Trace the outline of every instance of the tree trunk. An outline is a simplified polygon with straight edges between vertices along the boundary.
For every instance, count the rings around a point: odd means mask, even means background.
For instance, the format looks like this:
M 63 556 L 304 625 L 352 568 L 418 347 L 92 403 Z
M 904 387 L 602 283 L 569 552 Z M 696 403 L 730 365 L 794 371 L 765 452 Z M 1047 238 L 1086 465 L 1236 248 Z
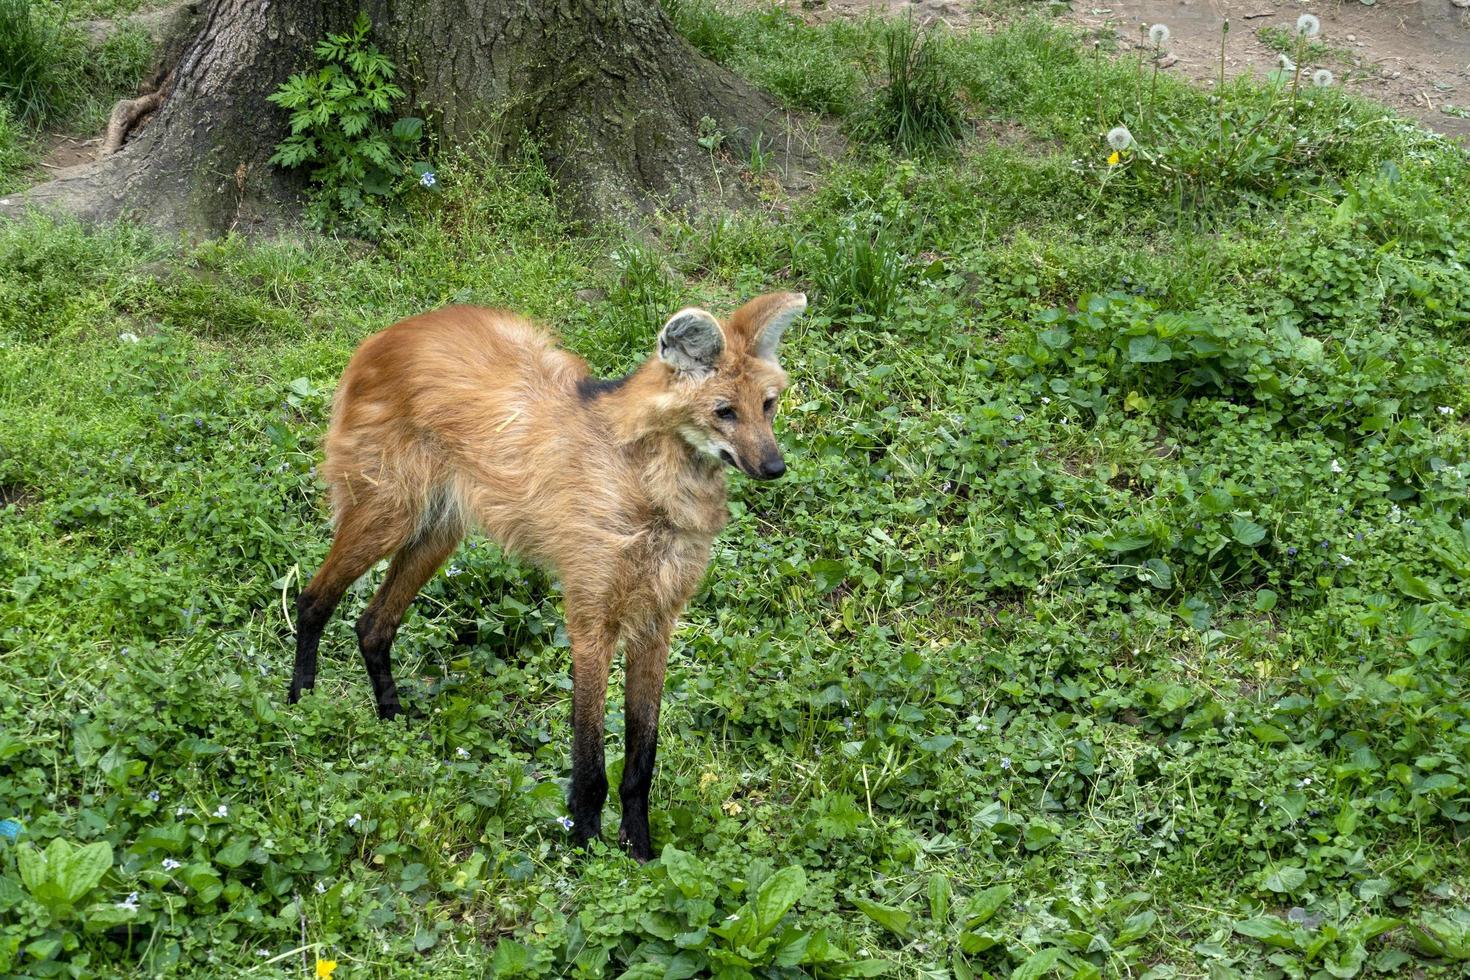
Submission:
M 487 134 L 504 149 L 528 133 L 538 141 L 553 171 L 583 214 L 606 215 L 646 209 L 657 203 L 696 204 L 715 188 L 738 189 L 739 181 L 718 179 L 711 153 L 698 143 L 703 119 L 713 120 L 730 150 L 743 154 L 757 135 L 781 129 L 780 111 L 765 95 L 701 55 L 679 36 L 656 0 L 212 0 L 196 37 L 173 68 L 172 89 L 160 110 L 118 152 L 0 203 L 0 217 L 33 205 L 97 222 L 122 218 L 197 234 L 275 226 L 288 217 L 301 188 L 296 178 L 264 164 L 286 132 L 286 113 L 265 101 L 288 75 L 313 63 L 313 45 L 327 33 L 345 30 L 360 9 L 373 19 L 373 41 L 401 67 L 398 81 L 447 146 Z

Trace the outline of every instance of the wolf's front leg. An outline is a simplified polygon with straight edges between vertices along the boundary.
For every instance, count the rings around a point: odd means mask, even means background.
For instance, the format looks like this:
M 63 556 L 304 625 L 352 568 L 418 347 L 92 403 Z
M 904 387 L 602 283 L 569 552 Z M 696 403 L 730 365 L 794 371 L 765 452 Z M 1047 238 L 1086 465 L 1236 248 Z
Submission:
M 566 597 L 566 618 L 573 659 L 573 720 L 572 775 L 569 799 L 569 808 L 575 840 L 583 846 L 600 835 L 602 810 L 608 790 L 604 757 L 604 722 L 607 681 L 616 639 L 600 603 L 583 598 L 569 591 Z
M 640 864 L 653 858 L 649 827 L 649 797 L 655 760 L 661 700 L 673 621 L 672 616 L 659 618 L 637 627 L 625 627 L 624 641 L 626 662 L 625 715 L 626 750 L 620 793 L 622 812 L 619 841 Z

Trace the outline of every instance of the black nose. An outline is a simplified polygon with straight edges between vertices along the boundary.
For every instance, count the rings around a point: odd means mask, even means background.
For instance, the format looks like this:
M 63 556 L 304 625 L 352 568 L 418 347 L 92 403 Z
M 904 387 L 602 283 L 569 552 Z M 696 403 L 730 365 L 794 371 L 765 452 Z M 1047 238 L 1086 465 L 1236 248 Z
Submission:
M 762 461 L 760 468 L 760 474 L 763 479 L 774 479 L 779 477 L 785 472 L 786 468 L 783 458 L 775 457 Z

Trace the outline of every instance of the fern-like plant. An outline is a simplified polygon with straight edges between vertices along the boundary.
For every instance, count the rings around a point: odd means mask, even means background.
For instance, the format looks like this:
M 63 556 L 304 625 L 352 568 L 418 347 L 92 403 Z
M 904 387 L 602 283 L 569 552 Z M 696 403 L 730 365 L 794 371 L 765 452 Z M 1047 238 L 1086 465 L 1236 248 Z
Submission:
M 393 62 L 368 40 L 372 25 L 366 14 L 359 14 L 348 32 L 329 35 L 315 46 L 320 67 L 293 75 L 267 99 L 290 112 L 290 135 L 278 145 L 269 162 L 286 168 L 311 167 L 309 179 L 315 190 L 307 212 L 319 226 L 326 227 L 345 221 L 353 230 L 370 233 L 383 230 L 390 204 L 416 187 L 438 189 L 433 167 L 422 156 L 424 120 L 408 115 L 389 122 L 393 105 L 406 95 L 393 80 L 398 71 Z

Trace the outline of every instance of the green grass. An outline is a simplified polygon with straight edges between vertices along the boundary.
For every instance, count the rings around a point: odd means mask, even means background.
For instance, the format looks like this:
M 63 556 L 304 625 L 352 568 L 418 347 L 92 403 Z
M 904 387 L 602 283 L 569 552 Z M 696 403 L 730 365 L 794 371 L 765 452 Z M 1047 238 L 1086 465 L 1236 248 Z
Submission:
M 534 160 L 489 172 L 466 157 L 439 166 L 444 194 L 380 244 L 175 244 L 123 227 L 95 232 L 40 222 L 0 227 L 0 812 L 25 826 L 18 844 L 0 842 L 0 973 L 232 976 L 338 961 L 337 976 L 854 976 L 1248 976 L 1459 975 L 1466 954 L 1470 797 L 1470 507 L 1468 213 L 1464 152 L 1336 94 L 1299 105 L 1295 135 L 1275 136 L 1282 92 L 1231 85 L 1221 107 L 1164 78 L 1150 100 L 1148 81 L 1038 24 L 957 40 L 953 55 L 974 116 L 1020 127 L 1013 143 L 970 141 L 939 162 L 861 146 L 813 196 L 767 214 L 666 221 L 655 239 L 570 231 L 547 174 Z M 793 385 L 776 423 L 792 472 L 772 486 L 732 478 L 732 519 L 674 643 L 654 794 L 656 863 L 640 869 L 611 848 L 574 857 L 558 824 L 570 759 L 568 655 L 557 589 L 479 540 L 465 545 L 414 606 L 394 649 L 407 700 L 425 713 L 407 726 L 376 722 L 350 626 L 379 573 L 360 584 L 326 634 L 318 693 L 288 709 L 291 600 L 325 554 L 330 532 L 315 469 L 332 388 L 356 343 L 396 319 L 449 301 L 507 305 L 549 322 L 604 375 L 625 370 L 647 353 L 662 315 L 687 302 L 725 310 L 755 290 L 807 288 L 813 306 L 784 344 Z M 753 64 L 773 31 L 833 46 L 860 72 L 873 36 L 711 14 L 705 27 Z M 90 846 L 74 900 L 44 902 L 21 880 L 18 851 L 57 839 Z M 1221 122 L 1266 111 L 1254 169 L 1235 164 Z M 1123 121 L 1140 148 L 1110 168 L 1100 134 Z M 617 782 L 622 721 L 613 693 L 609 755 Z
M 96 136 L 104 127 L 113 106 L 120 97 L 135 95 L 152 59 L 152 43 L 146 32 L 136 27 L 121 27 L 98 44 L 88 44 L 72 24 L 78 12 L 68 6 L 37 3 L 29 0 L 0 0 L 0 194 L 27 187 L 45 174 L 34 165 L 43 154 L 46 135 L 61 132 Z

